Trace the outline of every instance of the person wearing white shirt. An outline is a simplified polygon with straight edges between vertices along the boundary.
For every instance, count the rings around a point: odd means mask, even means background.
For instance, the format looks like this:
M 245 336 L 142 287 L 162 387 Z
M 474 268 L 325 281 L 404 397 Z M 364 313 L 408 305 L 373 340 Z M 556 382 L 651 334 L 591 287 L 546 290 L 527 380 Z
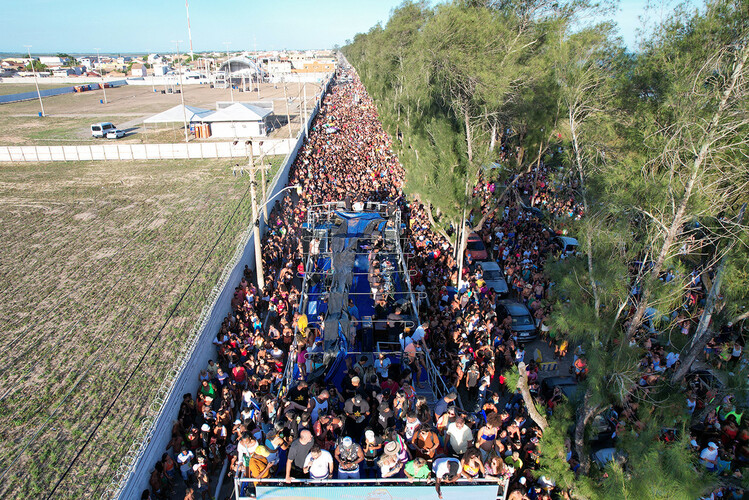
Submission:
M 425 328 L 428 324 L 426 322 L 418 326 L 411 337 L 412 341 L 418 345 L 418 344 L 422 342 L 426 335 Z
M 186 484 L 188 483 L 189 477 L 194 475 L 191 462 L 195 455 L 189 449 L 183 449 L 177 457 L 177 463 L 179 464 L 182 477 Z
M 465 423 L 464 417 L 459 416 L 456 420 L 448 425 L 446 433 L 451 450 L 458 455 L 465 453 L 473 439 L 473 435 L 471 430 Z
M 717 465 L 718 451 L 718 447 L 714 442 L 710 442 L 706 448 L 701 451 L 700 456 L 701 462 L 705 467 L 709 471 L 714 471 Z
M 310 479 L 319 481 L 324 480 L 332 476 L 334 464 L 332 456 L 327 450 L 321 450 L 319 446 L 315 445 L 307 456 L 304 463 L 304 472 L 310 474 Z

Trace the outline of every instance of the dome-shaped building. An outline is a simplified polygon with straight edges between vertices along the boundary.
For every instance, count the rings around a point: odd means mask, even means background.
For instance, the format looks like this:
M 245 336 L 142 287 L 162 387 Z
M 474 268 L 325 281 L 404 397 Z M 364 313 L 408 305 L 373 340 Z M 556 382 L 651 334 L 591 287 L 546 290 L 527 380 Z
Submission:
M 244 78 L 251 80 L 264 79 L 265 73 L 262 68 L 249 58 L 242 56 L 238 56 L 229 59 L 220 65 L 218 71 L 224 73 L 226 79 L 235 82 Z

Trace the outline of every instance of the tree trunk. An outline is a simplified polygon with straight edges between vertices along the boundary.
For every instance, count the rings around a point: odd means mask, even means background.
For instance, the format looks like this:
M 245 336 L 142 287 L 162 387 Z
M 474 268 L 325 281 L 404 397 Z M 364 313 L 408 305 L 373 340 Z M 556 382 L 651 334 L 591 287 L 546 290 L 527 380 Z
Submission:
M 465 209 L 464 208 L 463 218 L 461 222 L 462 231 L 460 240 L 458 242 L 458 248 L 459 252 L 458 259 L 458 278 L 457 289 L 459 294 L 462 287 L 463 282 L 462 275 L 463 275 L 462 271 L 464 260 L 465 250 L 467 246 L 467 241 L 469 232 L 469 228 L 467 222 Z
M 590 405 L 590 401 L 592 397 L 592 390 L 589 386 L 585 393 L 582 406 L 578 409 L 574 434 L 574 445 L 580 465 L 578 473 L 584 475 L 588 473 L 590 465 L 590 460 L 585 452 L 584 445 L 584 440 L 585 428 L 590 419 L 598 412 L 600 405 Z
M 585 189 L 584 173 L 581 153 L 578 142 L 576 130 L 576 122 L 574 115 L 573 108 L 569 109 L 569 121 L 573 143 L 573 147 L 580 183 L 580 191 L 582 196 L 583 204 L 586 216 L 590 216 L 586 190 Z M 600 296 L 597 284 L 594 278 L 593 265 L 592 238 L 591 227 L 586 232 L 588 276 L 594 300 L 594 309 L 596 318 L 600 318 Z
M 525 363 L 522 362 L 518 364 L 519 376 L 517 386 L 521 391 L 522 396 L 530 417 L 542 431 L 548 427 L 548 423 L 545 417 L 537 411 L 534 400 L 530 393 L 528 386 L 528 376 Z
M 433 218 L 432 211 L 432 205 L 430 201 L 426 201 L 425 205 L 428 219 L 433 228 L 439 232 L 449 243 L 450 239 L 445 230 L 436 224 Z
M 749 311 L 747 311 L 735 317 L 731 320 L 731 323 L 735 323 L 734 324 L 747 318 L 749 318 Z
M 729 85 L 723 93 L 719 106 L 704 134 L 705 138 L 693 163 L 692 171 L 679 207 L 667 232 L 659 254 L 647 284 L 643 289 L 642 296 L 635 313 L 627 330 L 627 337 L 632 338 L 634 334 L 642 323 L 645 311 L 648 306 L 653 283 L 662 270 L 684 220 L 686 209 L 700 171 L 711 152 L 711 148 L 716 136 L 715 130 L 728 104 L 729 99 L 743 73 L 743 68 L 749 55 L 749 47 L 744 46 L 742 53 L 736 63 Z
M 471 133 L 470 121 L 467 104 L 463 110 L 463 114 L 464 122 L 466 130 L 467 152 L 469 166 L 473 164 L 472 134 Z
M 491 134 L 490 151 L 493 153 L 495 149 L 496 145 L 497 126 L 496 121 L 492 120 L 491 130 Z
M 543 141 L 540 142 L 538 155 L 536 161 L 536 171 L 534 172 L 534 176 L 531 195 L 530 202 L 530 206 L 533 207 L 536 205 L 534 203 L 537 192 L 538 174 L 539 176 L 541 158 L 543 147 Z
M 687 353 L 681 361 L 680 367 L 674 374 L 671 380 L 672 384 L 680 384 L 697 358 L 713 335 L 709 328 L 714 310 L 718 299 L 727 257 L 727 253 L 721 259 L 720 263 L 716 272 L 715 279 L 707 297 L 705 306 L 696 331 L 690 342 Z M 743 219 L 746 203 L 742 207 L 738 216 L 738 225 L 740 226 Z

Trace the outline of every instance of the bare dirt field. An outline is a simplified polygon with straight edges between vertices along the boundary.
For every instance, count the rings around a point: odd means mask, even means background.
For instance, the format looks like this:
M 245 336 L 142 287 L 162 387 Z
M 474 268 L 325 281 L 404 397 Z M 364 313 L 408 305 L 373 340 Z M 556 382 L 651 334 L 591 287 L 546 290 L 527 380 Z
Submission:
M 128 136 L 118 141 L 139 143 L 170 142 L 183 140 L 184 135 L 178 124 L 176 134 L 169 125 L 159 130 L 150 129 L 144 135 L 142 125 L 143 119 L 181 104 L 180 94 L 162 94 L 163 87 L 156 87 L 156 92 L 149 86 L 126 85 L 121 87 L 106 89 L 107 104 L 100 103 L 104 96 L 101 90 L 47 97 L 43 98 L 45 118 L 38 118 L 39 102 L 35 100 L 14 103 L 0 104 L 0 145 L 52 145 L 89 143 L 96 140 L 91 137 L 90 124 L 109 120 L 128 132 Z M 290 133 L 286 124 L 286 108 L 283 85 L 262 84 L 259 99 L 257 91 L 247 92 L 233 91 L 233 100 L 237 102 L 272 101 L 274 105 L 274 116 L 271 120 L 275 127 L 270 138 L 288 138 Z M 232 92 L 228 89 L 211 88 L 207 85 L 184 85 L 184 99 L 186 105 L 215 110 L 217 101 L 232 101 Z M 314 106 L 315 95 L 320 92 L 320 85 L 312 83 L 303 84 L 289 83 L 287 87 L 287 96 L 290 103 L 288 108 L 293 136 L 300 130 L 300 118 L 305 84 L 308 110 Z M 5 85 L 13 84 L 0 84 L 0 90 Z
M 3 328 L 0 350 L 0 498 L 45 498 L 76 455 L 132 372 L 132 379 L 57 492 L 55 498 L 99 498 L 134 438 L 160 384 L 181 350 L 225 264 L 233 254 L 242 233 L 251 223 L 249 176 L 232 176 L 231 161 L 171 161 L 149 162 L 96 162 L 0 165 L 0 306 Z M 272 157 L 275 171 L 283 158 Z M 143 356 L 141 369 L 133 370 Z

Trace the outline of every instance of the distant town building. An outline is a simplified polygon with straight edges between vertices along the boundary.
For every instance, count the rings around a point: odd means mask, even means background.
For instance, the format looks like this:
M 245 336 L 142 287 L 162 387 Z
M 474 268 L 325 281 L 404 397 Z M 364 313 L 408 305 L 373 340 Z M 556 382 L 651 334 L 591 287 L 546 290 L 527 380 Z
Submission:
M 45 65 L 49 67 L 62 66 L 66 61 L 67 63 L 67 58 L 65 59 L 55 56 L 40 56 L 39 59 L 40 63 Z
M 154 64 L 153 69 L 153 74 L 156 76 L 161 76 L 165 75 L 169 72 L 170 68 L 169 65 L 165 64 Z
M 280 61 L 269 61 L 267 64 L 267 68 L 269 76 L 271 82 L 278 82 L 288 78 L 292 73 L 292 65 L 290 61 L 286 60 Z
M 139 63 L 135 63 L 131 68 L 131 76 L 138 77 L 143 77 L 147 76 L 147 70 L 144 64 Z
M 71 67 L 69 68 L 58 68 L 54 69 L 52 73 L 54 77 L 78 76 L 83 73 L 83 68 L 79 67 Z

